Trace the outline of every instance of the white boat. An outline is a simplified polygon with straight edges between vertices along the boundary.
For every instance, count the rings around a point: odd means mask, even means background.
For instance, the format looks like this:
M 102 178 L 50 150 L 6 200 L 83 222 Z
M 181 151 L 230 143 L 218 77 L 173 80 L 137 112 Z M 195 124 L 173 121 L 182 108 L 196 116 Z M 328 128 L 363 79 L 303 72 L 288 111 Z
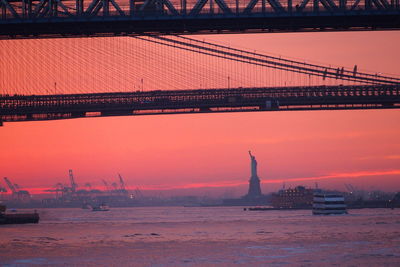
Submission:
M 102 204 L 98 206 L 93 206 L 92 209 L 92 211 L 109 211 L 109 207 L 107 206 L 108 205 Z
M 344 197 L 342 195 L 336 194 L 331 194 L 315 193 L 313 199 L 313 214 L 316 215 L 342 214 L 347 214 L 346 205 L 344 201 Z

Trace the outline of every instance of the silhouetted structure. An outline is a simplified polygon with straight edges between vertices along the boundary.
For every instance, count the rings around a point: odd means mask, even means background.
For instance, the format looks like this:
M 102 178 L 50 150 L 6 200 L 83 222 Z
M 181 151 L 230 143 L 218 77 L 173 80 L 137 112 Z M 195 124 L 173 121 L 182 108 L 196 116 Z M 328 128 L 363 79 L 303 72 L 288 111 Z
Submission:
M 249 181 L 249 185 L 248 194 L 244 197 L 247 198 L 258 198 L 262 196 L 260 184 L 260 180 L 257 174 L 257 162 L 255 156 L 252 155 L 250 150 L 249 153 L 251 161 L 251 176 Z
M 257 173 L 257 162 L 255 156 L 252 155 L 250 150 L 248 153 L 249 153 L 251 161 L 251 176 L 249 182 L 249 186 L 248 193 L 244 196 L 240 198 L 232 199 L 224 199 L 223 201 L 223 205 L 232 206 L 238 206 L 261 205 L 266 205 L 267 203 L 267 198 L 264 194 L 263 196 L 260 185 L 260 180 Z
M 123 1 L 119 0 L 106 1 L 96 0 L 85 1 L 81 0 L 70 0 L 44 1 L 2 0 L 0 16 L 0 38 L 28 38 L 78 36 L 99 36 L 134 35 L 147 33 L 158 34 L 176 34 L 197 33 L 202 34 L 232 32 L 240 33 L 253 32 L 292 32 L 368 30 L 400 29 L 399 20 L 400 6 L 398 0 L 386 1 L 344 1 L 340 0 L 318 1 L 310 1 L 306 0 L 298 1 L 271 0 L 267 1 L 250 0 L 240 1 L 229 1 L 219 0 L 210 2 L 206 0 L 173 1 L 167 0 L 160 1 L 150 0 Z
M 0 95 L 0 121 L 6 122 L 50 120 L 89 117 L 170 114 L 180 114 L 234 112 L 264 111 L 313 110 L 374 109 L 388 109 L 400 107 L 400 85 L 354 85 L 352 86 L 327 86 L 259 88 L 251 88 L 192 90 L 159 91 L 124 93 L 109 93 L 31 96 L 21 95 Z
M 398 192 L 394 195 L 393 200 L 392 198 L 389 202 L 391 208 L 400 208 L 400 192 Z
M 273 193 L 271 197 L 271 203 L 274 208 L 288 209 L 305 208 L 311 208 L 313 201 L 314 193 L 322 191 L 318 189 L 305 188 L 304 186 L 297 186 L 294 188 L 284 189 L 280 190 L 276 193 Z

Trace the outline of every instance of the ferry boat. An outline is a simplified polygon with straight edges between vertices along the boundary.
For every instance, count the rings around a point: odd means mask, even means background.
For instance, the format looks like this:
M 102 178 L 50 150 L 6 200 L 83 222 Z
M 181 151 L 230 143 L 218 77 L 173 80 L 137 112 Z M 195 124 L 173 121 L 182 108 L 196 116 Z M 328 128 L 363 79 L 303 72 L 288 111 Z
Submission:
M 314 215 L 319 215 L 340 214 L 347 214 L 346 205 L 344 202 L 344 198 L 342 195 L 336 194 L 331 194 L 315 193 L 313 199 L 313 211 L 312 211 Z
M 39 215 L 36 211 L 36 209 L 34 213 L 16 213 L 18 212 L 8 213 L 6 211 L 6 206 L 0 204 L 0 224 L 17 224 L 34 223 L 38 223 L 39 221 Z
M 311 209 L 313 201 L 313 196 L 315 192 L 316 194 L 316 189 L 306 188 L 303 186 L 298 186 L 294 188 L 292 188 L 279 190 L 277 193 L 273 193 L 271 197 L 271 203 L 272 207 L 282 209 Z

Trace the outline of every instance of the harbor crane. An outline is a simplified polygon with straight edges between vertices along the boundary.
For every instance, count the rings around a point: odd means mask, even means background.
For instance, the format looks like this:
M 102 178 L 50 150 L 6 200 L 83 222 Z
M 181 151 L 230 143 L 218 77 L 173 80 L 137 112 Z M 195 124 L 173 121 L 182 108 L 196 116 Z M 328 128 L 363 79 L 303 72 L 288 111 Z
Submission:
M 24 190 L 20 190 L 20 188 L 17 184 L 13 184 L 7 177 L 4 177 L 4 179 L 7 185 L 11 191 L 13 197 L 17 197 L 18 200 L 25 200 L 30 198 L 30 195 L 28 191 Z
M 107 182 L 103 179 L 102 180 L 102 181 L 105 187 L 106 187 L 106 191 L 110 191 L 110 188 Z
M 119 174 L 118 173 L 120 185 L 120 189 L 124 191 L 127 190 L 125 188 L 125 184 L 123 179 L 121 175 Z
M 4 187 L 0 186 L 0 200 L 3 200 L 3 194 L 1 193 L 7 193 L 7 189 Z
M 73 172 L 71 168 L 69 171 L 69 176 L 71 187 L 72 194 L 73 193 L 77 192 L 76 191 L 76 189 L 78 186 L 75 182 Z
M 13 183 L 11 183 L 9 179 L 6 177 L 4 177 L 4 179 L 7 185 L 13 194 L 16 194 L 18 191 L 15 187 Z
M 114 188 L 114 191 L 117 191 L 118 190 L 118 186 L 116 182 L 114 182 L 110 185 Z
M 128 191 L 127 191 L 125 183 L 121 175 L 119 174 L 118 173 L 119 178 L 120 188 L 118 191 L 121 195 L 128 195 Z
M 44 191 L 49 192 L 55 192 L 56 194 L 56 199 L 62 198 L 67 189 L 62 183 L 57 183 L 54 187 L 53 189 L 48 189 Z

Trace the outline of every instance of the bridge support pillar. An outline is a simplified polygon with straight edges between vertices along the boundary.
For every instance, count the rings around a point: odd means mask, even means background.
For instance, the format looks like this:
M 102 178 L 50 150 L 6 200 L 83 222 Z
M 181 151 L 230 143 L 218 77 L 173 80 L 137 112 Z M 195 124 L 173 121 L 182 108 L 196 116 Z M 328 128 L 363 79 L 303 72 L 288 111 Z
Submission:
M 235 12 L 237 16 L 239 13 L 239 0 L 235 0 Z
M 76 0 L 76 12 L 78 15 L 82 15 L 84 10 L 83 4 L 83 0 Z
M 313 3 L 313 11 L 317 13 L 319 12 L 319 0 L 314 0 Z
M 339 9 L 343 11 L 346 10 L 346 0 L 340 0 L 339 3 Z

